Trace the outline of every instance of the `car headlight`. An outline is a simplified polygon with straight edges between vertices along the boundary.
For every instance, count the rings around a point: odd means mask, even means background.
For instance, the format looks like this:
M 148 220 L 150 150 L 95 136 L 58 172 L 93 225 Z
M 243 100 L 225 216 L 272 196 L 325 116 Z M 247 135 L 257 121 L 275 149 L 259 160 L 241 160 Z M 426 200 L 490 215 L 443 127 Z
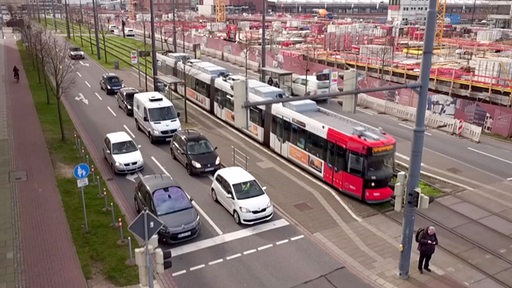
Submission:
M 165 225 L 164 225 L 160 228 L 160 232 L 163 233 L 169 233 L 169 230 L 167 226 Z
M 116 161 L 115 163 L 115 167 L 116 166 L 118 167 L 123 166 L 123 164 L 119 162 Z
M 249 213 L 252 211 L 244 207 L 241 206 L 239 207 L 241 212 L 244 213 Z
M 160 134 L 158 130 L 154 129 L 152 131 L 154 135 L 159 135 Z
M 270 208 L 272 206 L 271 201 L 269 201 L 266 206 L 266 208 Z
M 215 162 L 215 165 L 219 165 L 220 163 L 220 158 L 218 155 Z
M 111 89 L 111 86 L 109 85 L 106 86 L 108 87 L 106 88 Z
M 201 168 L 201 164 L 195 161 L 191 161 L 192 166 L 194 166 L 196 168 Z

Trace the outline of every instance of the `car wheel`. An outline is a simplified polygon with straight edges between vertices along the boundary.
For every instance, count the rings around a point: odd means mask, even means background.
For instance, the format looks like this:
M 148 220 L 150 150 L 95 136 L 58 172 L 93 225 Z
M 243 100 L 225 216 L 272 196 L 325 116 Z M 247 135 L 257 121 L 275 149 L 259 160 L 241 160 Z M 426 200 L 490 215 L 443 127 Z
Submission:
M 117 174 L 113 163 L 110 164 L 112 172 L 115 176 Z
M 138 131 L 142 131 L 142 130 L 137 120 L 135 120 L 136 127 Z
M 215 190 L 213 189 L 211 189 L 211 195 L 212 199 L 214 202 L 218 202 L 217 196 Z
M 188 174 L 188 175 L 192 175 L 193 174 L 192 169 L 190 164 L 189 166 L 188 162 L 185 167 Z
M 233 216 L 234 220 L 236 224 L 240 224 L 241 222 L 240 217 L 237 211 L 234 211 Z

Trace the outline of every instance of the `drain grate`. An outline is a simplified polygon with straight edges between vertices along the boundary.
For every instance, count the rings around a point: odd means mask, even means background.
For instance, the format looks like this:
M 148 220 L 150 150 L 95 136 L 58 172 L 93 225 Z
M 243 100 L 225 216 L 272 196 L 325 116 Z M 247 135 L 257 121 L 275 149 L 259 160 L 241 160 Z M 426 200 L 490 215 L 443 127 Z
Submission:
M 311 210 L 312 208 L 311 206 L 304 202 L 300 202 L 300 203 L 293 205 L 293 206 L 301 212 L 308 211 L 306 210 Z
M 12 172 L 13 171 L 9 172 L 9 180 L 11 183 L 14 182 L 19 182 L 26 181 L 27 179 L 27 175 L 26 171 L 16 171 Z

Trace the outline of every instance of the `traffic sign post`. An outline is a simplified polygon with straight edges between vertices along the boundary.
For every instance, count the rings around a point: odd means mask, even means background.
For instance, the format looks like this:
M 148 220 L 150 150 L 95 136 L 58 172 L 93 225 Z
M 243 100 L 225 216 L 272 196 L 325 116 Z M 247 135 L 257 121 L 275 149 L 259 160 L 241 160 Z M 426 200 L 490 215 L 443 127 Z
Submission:
M 136 51 L 131 51 L 131 63 L 133 64 L 137 64 L 138 62 L 138 52 Z
M 144 211 L 138 215 L 128 228 L 130 231 L 139 237 L 144 240 L 145 246 L 146 260 L 146 264 L 148 271 L 148 287 L 153 288 L 153 276 L 152 267 L 150 259 L 150 254 L 148 250 L 148 242 L 150 238 L 156 234 L 163 225 L 163 222 L 161 221 L 154 215 L 145 208 Z
M 79 163 L 81 164 L 76 165 L 73 171 L 73 174 L 77 180 L 77 185 L 81 190 L 81 194 L 83 210 L 84 213 L 85 231 L 88 232 L 88 225 L 86 208 L 85 201 L 84 193 L 84 189 L 83 187 L 88 185 L 88 180 L 87 176 L 89 175 L 90 171 L 89 167 L 88 165 L 84 163 Z

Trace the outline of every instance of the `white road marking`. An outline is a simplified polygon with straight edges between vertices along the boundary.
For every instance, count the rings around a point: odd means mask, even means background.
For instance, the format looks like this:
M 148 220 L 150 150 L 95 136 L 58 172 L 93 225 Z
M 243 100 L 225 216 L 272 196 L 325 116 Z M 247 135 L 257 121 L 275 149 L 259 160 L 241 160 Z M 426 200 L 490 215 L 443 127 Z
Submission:
M 89 65 L 89 63 L 84 63 L 81 61 L 79 61 L 81 65 L 86 66 L 88 67 Z
M 95 94 L 99 99 L 100 100 L 102 100 L 102 98 L 96 91 Z
M 114 117 L 116 117 L 116 113 L 108 106 L 107 105 L 107 109 L 112 113 Z
M 287 239 L 283 240 L 276 242 L 276 245 L 279 245 L 287 243 L 287 242 L 290 240 Z
M 245 251 L 242 253 L 245 255 L 251 254 L 257 252 L 257 250 L 256 249 L 253 249 Z
M 240 257 L 241 255 L 242 254 L 239 253 L 226 257 L 227 260 L 229 260 Z
M 401 123 L 398 124 L 398 125 L 409 129 L 412 130 L 414 130 L 414 127 L 412 126 Z M 424 131 L 424 135 L 425 134 L 429 136 L 432 136 L 432 134 L 426 131 Z
M 85 83 L 90 89 L 91 85 L 86 81 L 85 82 Z
M 171 250 L 174 257 L 180 255 L 192 252 L 198 250 L 210 247 L 231 241 L 246 237 L 270 230 L 279 228 L 290 224 L 285 219 L 280 219 L 275 221 L 264 223 L 260 225 L 229 233 L 221 235 L 211 238 L 200 241 L 177 247 Z
M 508 180 L 506 181 L 511 181 L 512 179 L 512 177 L 510 177 L 506 179 Z
M 135 136 L 131 131 L 126 125 L 123 125 L 123 126 L 128 133 L 130 134 L 132 138 L 135 138 Z
M 466 148 L 472 151 L 476 152 L 489 157 L 496 159 L 509 164 L 512 164 L 512 161 L 507 160 L 496 156 L 485 152 L 474 149 L 470 147 L 468 147 Z
M 262 246 L 256 249 L 259 251 L 273 247 L 273 244 L 267 244 L 269 245 Z
M 292 241 L 298 240 L 304 238 L 304 235 L 300 235 L 295 237 L 290 238 L 291 242 Z
M 190 268 L 190 271 L 194 271 L 195 270 L 204 268 L 205 266 L 206 265 L 203 264 L 193 267 Z
M 208 265 L 212 265 L 223 262 L 224 259 L 220 258 L 220 259 L 215 260 L 208 263 Z
M 164 173 L 165 174 L 172 178 L 172 177 L 165 169 L 155 158 L 154 156 L 151 156 L 151 158 L 156 164 Z
M 76 74 L 80 77 L 82 77 L 82 76 L 77 70 Z
M 172 273 L 172 276 L 176 276 L 186 273 L 186 270 L 182 270 L 174 273 Z
M 140 180 L 143 176 L 140 172 L 135 172 L 137 173 L 128 174 L 126 175 L 126 179 L 127 179 L 133 182 L 137 182 L 135 180 L 135 178 L 139 177 Z
M 88 105 L 88 101 L 81 92 L 80 94 L 79 92 L 79 96 L 74 98 L 75 100 L 80 101 L 81 101 L 87 105 Z
M 357 108 L 357 110 L 361 112 L 372 116 L 377 115 L 377 113 L 371 111 L 366 109 Z

